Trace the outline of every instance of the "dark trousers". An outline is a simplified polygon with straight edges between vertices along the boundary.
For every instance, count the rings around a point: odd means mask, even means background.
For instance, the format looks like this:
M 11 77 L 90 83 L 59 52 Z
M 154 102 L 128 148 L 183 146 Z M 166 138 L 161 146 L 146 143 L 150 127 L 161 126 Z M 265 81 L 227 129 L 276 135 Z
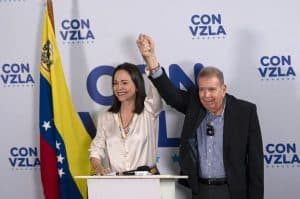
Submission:
M 200 191 L 198 195 L 194 195 L 193 194 L 192 199 L 230 199 L 229 189 L 228 188 L 228 184 L 220 185 L 211 185 L 201 184 Z

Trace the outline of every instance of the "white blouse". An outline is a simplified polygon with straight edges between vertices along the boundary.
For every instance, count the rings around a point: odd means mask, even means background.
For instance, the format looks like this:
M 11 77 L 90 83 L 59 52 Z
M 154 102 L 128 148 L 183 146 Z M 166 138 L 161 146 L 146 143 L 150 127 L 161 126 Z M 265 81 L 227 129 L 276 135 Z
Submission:
M 122 125 L 117 113 L 114 113 L 106 111 L 101 113 L 98 118 L 97 129 L 97 133 L 91 144 L 90 153 L 90 157 L 101 159 L 102 162 L 109 161 L 111 170 L 115 172 L 119 172 L 136 169 L 139 166 L 148 165 L 150 168 L 156 164 L 156 160 L 158 140 L 158 124 L 159 114 L 162 108 L 162 101 L 160 95 L 150 81 L 150 87 L 144 103 L 144 110 L 139 114 L 134 113 L 133 119 L 129 127 L 128 137 L 123 138 L 122 133 Z

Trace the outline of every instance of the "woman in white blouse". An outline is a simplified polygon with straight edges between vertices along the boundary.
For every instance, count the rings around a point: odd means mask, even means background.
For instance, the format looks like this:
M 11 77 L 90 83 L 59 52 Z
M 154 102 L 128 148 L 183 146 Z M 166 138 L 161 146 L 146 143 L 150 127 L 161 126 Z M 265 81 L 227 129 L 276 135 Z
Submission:
M 101 113 L 98 118 L 97 133 L 91 144 L 90 153 L 90 158 L 91 164 L 97 175 L 105 175 L 111 172 L 122 172 L 130 170 L 134 170 L 141 166 L 147 166 L 150 168 L 156 168 L 156 161 L 158 138 L 158 122 L 159 116 L 162 106 L 161 98 L 156 89 L 151 84 L 147 95 L 146 94 L 144 80 L 142 75 L 137 66 L 129 63 L 125 63 L 116 67 L 113 73 L 112 79 L 113 97 L 114 97 L 112 105 L 108 110 Z M 109 166 L 104 164 L 104 160 L 109 160 Z M 154 173 L 158 174 L 158 170 L 153 169 Z

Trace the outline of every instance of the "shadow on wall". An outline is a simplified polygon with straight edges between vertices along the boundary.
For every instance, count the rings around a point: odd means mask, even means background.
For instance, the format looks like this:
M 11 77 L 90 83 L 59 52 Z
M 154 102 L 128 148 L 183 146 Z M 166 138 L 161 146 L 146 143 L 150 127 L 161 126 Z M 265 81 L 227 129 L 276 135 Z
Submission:
M 72 44 L 68 43 L 70 44 L 66 44 L 66 48 L 68 48 L 69 52 L 69 61 L 70 65 L 68 66 L 64 66 L 64 68 L 70 68 L 70 83 L 69 81 L 70 95 L 72 96 L 74 107 L 92 107 L 92 101 L 88 100 L 85 100 L 85 95 L 81 92 L 87 92 L 86 85 L 86 78 L 84 75 L 88 76 L 87 75 L 89 71 L 87 59 L 86 52 L 84 49 L 85 45 L 77 44 Z M 79 6 L 79 1 L 75 1 L 72 3 L 71 18 L 69 19 L 80 19 L 81 16 L 79 11 L 80 4 Z M 83 84 L 85 84 L 78 87 L 79 82 Z M 81 88 L 83 88 L 83 90 L 77 90 Z M 90 103 L 88 104 L 81 104 L 82 103 Z M 80 106 L 78 106 L 78 104 L 80 102 Z M 76 110 L 79 111 L 83 111 L 81 110 Z M 85 44 L 88 45 L 90 44 Z
M 259 49 L 262 49 L 258 46 L 259 44 L 258 37 L 255 33 L 248 30 L 242 30 L 238 33 L 239 37 L 237 37 L 236 46 L 236 51 L 234 55 L 236 58 L 232 64 L 232 68 L 229 70 L 235 72 L 235 75 L 231 82 L 227 82 L 228 88 L 233 95 L 237 95 L 237 97 L 246 98 L 250 97 L 254 99 L 254 96 L 257 96 L 257 90 L 256 85 L 258 85 L 254 82 L 259 80 L 257 71 L 258 63 L 258 59 Z

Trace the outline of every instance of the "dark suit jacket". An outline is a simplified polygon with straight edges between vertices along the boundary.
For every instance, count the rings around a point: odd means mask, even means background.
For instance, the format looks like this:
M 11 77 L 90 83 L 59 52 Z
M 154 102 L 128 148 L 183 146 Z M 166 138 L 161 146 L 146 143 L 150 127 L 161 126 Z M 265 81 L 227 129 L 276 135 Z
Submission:
M 263 150 L 261 132 L 255 105 L 251 103 L 238 99 L 226 93 L 226 103 L 224 115 L 223 150 L 223 158 L 226 175 L 228 181 L 229 191 L 232 199 L 263 199 L 264 185 L 264 181 Z M 163 70 L 163 75 L 155 79 L 149 77 L 166 103 L 186 115 L 185 116 L 180 143 L 179 152 L 181 173 L 188 176 L 187 184 L 191 189 L 194 195 L 198 193 L 201 185 L 198 182 L 199 153 L 198 155 L 197 144 L 196 131 L 207 112 L 202 105 L 198 96 L 198 91 L 194 89 L 186 91 L 180 90 L 173 86 Z

